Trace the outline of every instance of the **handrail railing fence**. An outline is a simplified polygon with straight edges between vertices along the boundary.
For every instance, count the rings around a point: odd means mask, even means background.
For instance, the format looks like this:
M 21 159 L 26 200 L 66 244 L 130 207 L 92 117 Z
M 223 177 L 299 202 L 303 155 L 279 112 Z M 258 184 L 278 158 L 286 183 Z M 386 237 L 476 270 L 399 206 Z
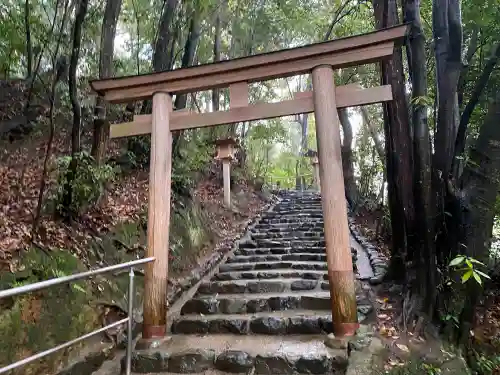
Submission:
M 60 277 L 0 291 L 0 299 L 16 296 L 48 288 L 53 286 L 70 283 L 79 280 L 87 279 L 95 276 L 121 270 L 129 269 L 128 302 L 128 316 L 125 318 L 89 333 L 21 360 L 1 368 L 0 369 L 0 375 L 32 362 L 69 347 L 114 327 L 127 323 L 127 337 L 126 358 L 125 375 L 131 375 L 131 365 L 133 338 L 132 330 L 133 326 L 134 281 L 134 267 L 155 261 L 155 257 L 151 257 L 137 260 L 92 270 L 72 275 Z

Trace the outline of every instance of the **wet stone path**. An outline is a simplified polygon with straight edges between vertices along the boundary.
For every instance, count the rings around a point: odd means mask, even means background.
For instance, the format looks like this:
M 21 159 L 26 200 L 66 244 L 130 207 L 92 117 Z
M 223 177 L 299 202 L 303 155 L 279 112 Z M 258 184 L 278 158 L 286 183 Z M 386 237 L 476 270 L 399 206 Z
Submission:
M 137 373 L 193 373 L 314 374 L 344 373 L 347 365 L 347 351 L 330 349 L 324 343 L 327 334 L 332 332 L 330 301 L 320 196 L 316 193 L 308 192 L 303 193 L 290 192 L 282 194 L 280 202 L 272 210 L 263 214 L 259 222 L 250 231 L 246 240 L 240 242 L 239 247 L 227 260 L 213 277 L 202 282 L 193 298 L 185 303 L 178 318 L 171 325 L 172 338 L 163 345 L 153 350 L 134 352 L 133 371 Z M 371 276 L 371 267 L 363 248 L 352 239 L 351 251 L 358 278 L 366 279 Z M 362 285 L 358 280 L 357 287 L 358 317 L 361 323 L 373 311 Z

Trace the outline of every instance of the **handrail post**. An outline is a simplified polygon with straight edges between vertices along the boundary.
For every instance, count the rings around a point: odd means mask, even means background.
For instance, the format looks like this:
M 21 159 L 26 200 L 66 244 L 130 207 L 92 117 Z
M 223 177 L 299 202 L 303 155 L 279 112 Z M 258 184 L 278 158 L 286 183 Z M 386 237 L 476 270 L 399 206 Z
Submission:
M 133 335 L 133 320 L 134 292 L 134 270 L 132 266 L 129 272 L 129 279 L 128 302 L 128 319 L 127 326 L 128 324 L 127 337 L 126 362 L 126 375 L 131 375 L 131 361 L 132 357 Z

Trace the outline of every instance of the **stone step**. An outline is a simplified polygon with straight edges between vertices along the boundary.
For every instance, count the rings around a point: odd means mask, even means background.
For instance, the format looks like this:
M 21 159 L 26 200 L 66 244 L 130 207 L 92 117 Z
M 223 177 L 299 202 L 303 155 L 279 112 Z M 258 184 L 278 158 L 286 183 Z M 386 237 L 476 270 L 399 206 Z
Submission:
M 304 212 L 304 210 L 292 210 L 294 211 L 278 212 L 274 211 L 267 213 L 266 213 L 265 217 L 268 218 L 291 218 L 293 217 L 297 221 L 302 219 L 317 218 L 323 218 L 323 213 L 319 211 L 317 212 Z
M 260 239 L 256 239 L 257 247 L 281 248 L 288 247 L 312 247 L 325 246 L 325 240 L 299 240 L 292 238 L 281 238 L 278 240 Z
M 309 270 L 310 271 L 298 270 L 292 270 L 285 268 L 281 269 L 248 271 L 240 271 L 221 273 L 216 274 L 212 277 L 212 281 L 225 281 L 236 280 L 275 279 L 299 278 L 311 280 L 321 280 L 319 279 L 327 280 L 328 276 L 327 271 Z
M 210 296 L 200 296 L 193 298 L 185 303 L 181 310 L 181 315 L 192 314 L 251 314 L 259 312 L 272 311 L 280 311 L 297 309 L 318 310 L 326 310 L 330 308 L 330 292 L 326 291 L 309 291 L 282 293 L 284 292 L 272 293 L 246 294 L 221 294 Z
M 286 218 L 280 217 L 274 218 L 276 217 L 268 218 L 264 217 L 260 220 L 259 224 L 287 224 L 308 223 L 319 223 L 323 224 L 323 218 L 321 217 L 304 219 L 299 220 L 299 219 L 292 217 Z
M 302 207 L 286 208 L 277 206 L 273 211 L 271 211 L 265 215 L 267 216 L 270 214 L 278 214 L 282 215 L 293 214 L 299 214 L 302 216 L 304 216 L 320 214 L 322 215 L 322 208 L 318 207 L 319 208 L 312 208 L 308 206 L 305 205 Z
M 322 206 L 321 202 L 304 202 L 300 203 L 288 204 L 284 204 L 282 203 L 277 205 L 271 212 L 280 212 L 288 210 L 297 210 L 301 209 L 314 210 L 322 210 Z
M 300 253 L 321 254 L 325 254 L 325 247 L 321 246 L 314 247 L 298 247 L 294 248 L 290 247 L 272 248 L 267 247 L 259 248 L 241 248 L 235 251 L 234 255 L 257 255 L 280 254 L 295 254 Z
M 235 263 L 246 263 L 250 262 L 259 263 L 267 261 L 311 261 L 318 262 L 316 261 L 326 262 L 326 253 L 324 250 L 323 253 L 310 253 L 306 252 L 302 253 L 284 254 L 281 255 L 277 254 L 255 255 L 247 256 L 242 255 L 238 255 L 231 257 L 227 259 L 226 264 Z
M 219 267 L 219 272 L 245 271 L 258 270 L 271 270 L 277 268 L 287 268 L 299 270 L 327 270 L 326 262 L 315 262 L 293 261 L 266 261 L 268 262 L 248 263 L 228 263 L 224 264 Z
M 323 374 L 344 373 L 347 366 L 347 350 L 336 350 L 328 348 L 324 343 L 325 335 L 292 335 L 288 336 L 254 335 L 245 336 L 228 334 L 216 334 L 207 336 L 193 335 L 176 335 L 171 339 L 153 349 L 134 352 L 132 360 L 133 371 L 137 373 L 198 373 L 214 369 L 234 373 L 252 373 L 257 375 L 298 374 Z
M 309 231 L 289 230 L 291 231 L 276 232 L 272 232 L 264 231 L 255 233 L 251 233 L 251 237 L 256 240 L 259 239 L 268 239 L 272 240 L 281 239 L 288 240 L 286 239 L 303 240 L 314 240 L 318 241 L 324 239 L 324 235 L 323 232 L 315 231 Z
M 286 231 L 294 229 L 295 230 L 309 229 L 312 230 L 314 229 L 321 230 L 323 229 L 323 224 L 318 222 L 307 222 L 303 223 L 298 223 L 294 224 L 290 223 L 272 223 L 264 224 L 260 223 L 255 226 L 253 231 L 260 231 L 264 230 L 272 232 Z
M 180 318 L 174 321 L 171 329 L 174 334 L 188 334 L 229 333 L 242 335 L 253 334 L 273 335 L 294 334 L 315 334 L 328 333 L 332 332 L 332 314 L 330 310 L 291 310 L 287 311 L 267 312 L 256 313 L 251 315 L 231 314 L 233 315 L 184 315 Z
M 328 288 L 328 283 L 318 279 L 288 278 L 289 279 L 274 278 L 276 279 L 254 280 L 239 280 L 213 281 L 201 284 L 197 292 L 200 295 L 212 294 L 257 293 L 272 293 L 321 289 L 321 284 L 324 283 L 327 290 Z

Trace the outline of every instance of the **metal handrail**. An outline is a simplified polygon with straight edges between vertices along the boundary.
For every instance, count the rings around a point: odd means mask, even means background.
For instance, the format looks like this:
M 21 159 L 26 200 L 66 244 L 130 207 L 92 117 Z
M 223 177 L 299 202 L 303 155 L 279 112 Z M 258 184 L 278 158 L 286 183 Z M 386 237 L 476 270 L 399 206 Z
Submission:
M 86 279 L 93 276 L 107 273 L 119 270 L 129 269 L 128 308 L 128 317 L 77 338 L 14 363 L 4 367 L 0 368 L 0 375 L 14 369 L 22 366 L 80 342 L 121 324 L 127 323 L 127 330 L 126 371 L 126 375 L 131 375 L 132 339 L 133 341 L 132 331 L 133 315 L 132 317 L 134 288 L 134 267 L 155 261 L 155 257 L 150 257 L 142 259 L 128 262 L 67 276 L 52 279 L 1 291 L 0 292 L 0 299 L 19 295 L 51 287 L 57 285 L 66 284 L 78 280 Z

